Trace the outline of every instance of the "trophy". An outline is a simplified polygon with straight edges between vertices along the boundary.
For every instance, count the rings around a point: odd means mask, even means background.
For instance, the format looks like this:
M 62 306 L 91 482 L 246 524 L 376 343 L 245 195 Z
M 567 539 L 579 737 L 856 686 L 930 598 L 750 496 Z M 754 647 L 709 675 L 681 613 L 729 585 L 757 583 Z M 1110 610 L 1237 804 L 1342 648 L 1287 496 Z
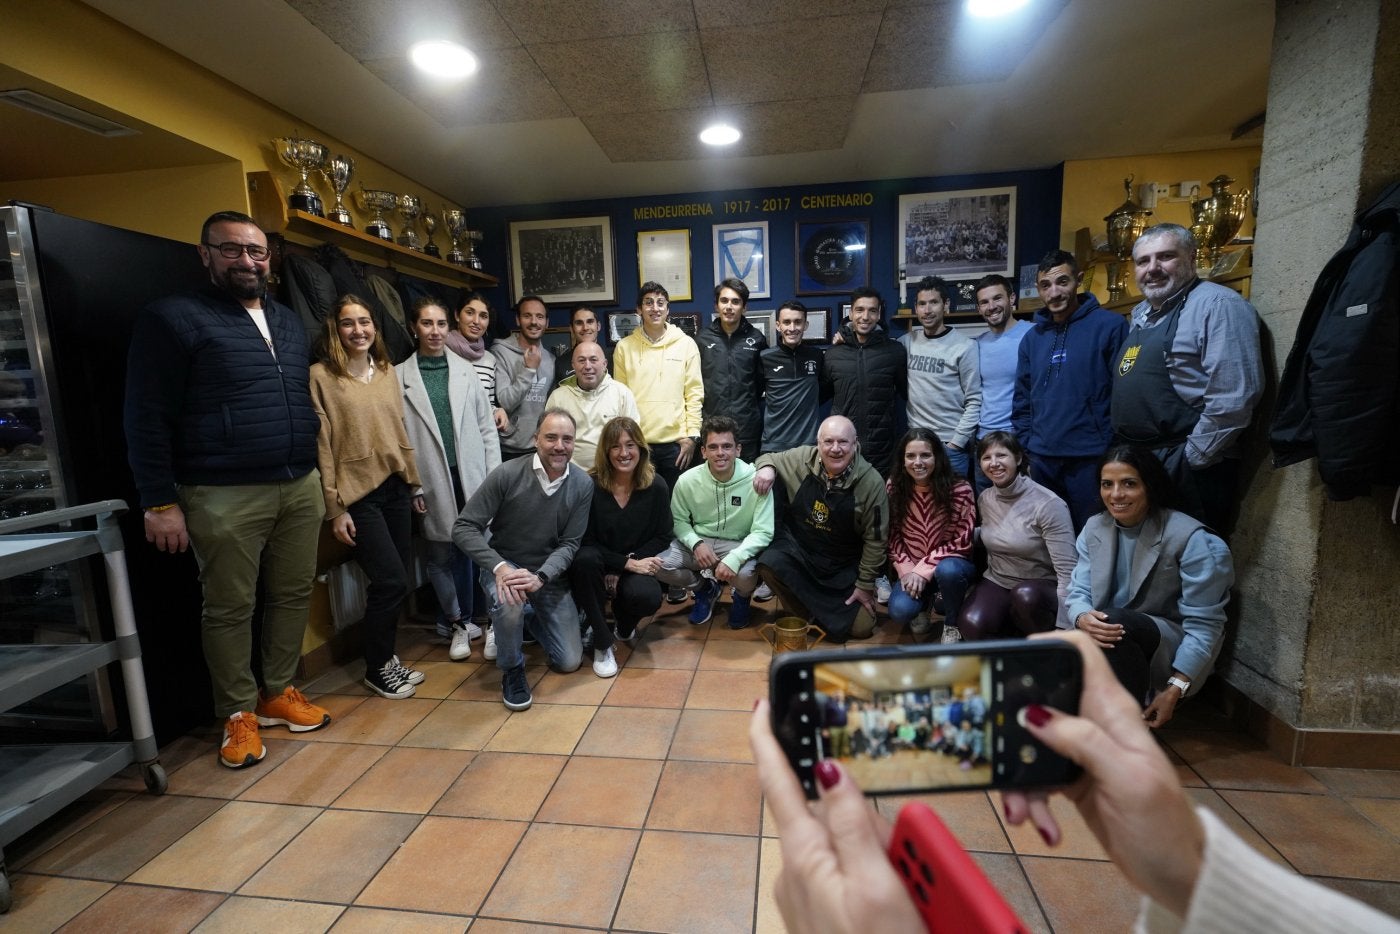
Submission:
M 467 265 L 467 259 L 460 246 L 460 240 L 467 232 L 467 222 L 464 211 L 457 209 L 448 209 L 444 208 L 442 217 L 451 241 L 451 248 L 446 257 L 447 262 L 458 265 Z
M 433 212 L 425 211 L 422 216 L 422 223 L 427 236 L 427 241 L 423 248 L 425 255 L 441 258 L 441 253 L 433 238 L 438 225 L 438 216 Z
M 476 244 L 483 240 L 483 232 L 479 230 L 467 230 L 466 235 L 470 242 L 469 251 L 469 255 L 467 258 L 467 265 L 476 270 L 482 270 L 483 264 L 476 251 Z
M 1214 268 L 1225 248 L 1236 236 L 1242 224 L 1250 196 L 1249 192 L 1232 193 L 1228 190 L 1235 180 L 1221 173 L 1208 183 L 1213 193 L 1208 197 L 1191 203 L 1193 221 L 1191 229 L 1197 240 L 1199 250 L 1205 254 L 1206 260 L 1202 268 Z
M 397 195 L 390 191 L 375 189 L 366 189 L 362 187 L 356 194 L 362 209 L 374 212 L 371 220 L 366 224 L 365 232 L 378 238 L 392 242 L 394 238 L 391 229 L 384 216 L 384 211 L 393 210 L 398 201 Z
M 1133 247 L 1146 225 L 1146 219 L 1153 213 L 1143 208 L 1132 200 L 1132 175 L 1124 179 L 1124 187 L 1128 197 L 1124 203 L 1104 218 L 1107 226 L 1108 252 L 1118 260 L 1109 264 L 1109 303 L 1117 302 L 1126 294 L 1128 274 Z
M 294 137 L 274 138 L 273 144 L 282 162 L 288 166 L 299 170 L 301 175 L 300 181 L 288 198 L 290 208 L 301 210 L 319 217 L 325 217 L 321 197 L 309 186 L 308 175 L 312 170 L 323 171 L 329 154 L 326 146 L 313 140 Z
M 321 172 L 335 193 L 335 204 L 328 214 L 328 219 L 353 229 L 353 220 L 343 200 L 343 196 L 354 174 L 355 164 L 353 158 L 343 155 L 337 155 L 327 161 Z
M 399 195 L 397 208 L 399 215 L 405 222 L 401 233 L 396 242 L 400 245 L 421 253 L 422 247 L 416 228 L 418 218 L 422 212 L 422 203 L 421 198 L 409 194 Z

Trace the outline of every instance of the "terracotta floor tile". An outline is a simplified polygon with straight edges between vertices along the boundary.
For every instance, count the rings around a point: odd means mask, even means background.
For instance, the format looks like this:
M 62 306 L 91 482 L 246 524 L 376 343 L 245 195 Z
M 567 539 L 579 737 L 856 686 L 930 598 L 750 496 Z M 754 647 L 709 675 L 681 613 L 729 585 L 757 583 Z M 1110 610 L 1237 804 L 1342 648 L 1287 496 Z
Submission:
M 364 697 L 370 696 L 371 691 L 363 682 L 365 667 L 364 659 L 358 659 L 332 669 L 320 675 L 302 687 L 303 693 L 324 706 L 324 696 L 340 694 Z
M 523 752 L 567 755 L 572 753 L 588 726 L 597 708 L 590 706 L 574 706 L 536 703 L 531 709 L 515 713 L 500 727 L 485 748 L 490 751 L 507 752 Z
M 1010 854 L 978 852 L 971 854 L 985 875 L 1024 924 L 1024 931 L 1051 934 L 1051 930 L 1037 900 L 1036 895 L 1027 879 L 1018 859 Z
M 228 892 L 234 891 L 314 819 L 320 813 L 314 808 L 235 801 L 227 804 L 130 877 L 128 882 Z
M 475 754 L 469 751 L 400 747 L 388 750 L 384 756 L 334 802 L 334 807 L 340 808 L 426 814 L 468 766 Z
M 918 801 L 930 806 L 967 851 L 1010 853 L 1012 849 L 1004 828 L 996 813 L 1000 806 L 999 795 L 980 791 L 908 796 L 886 796 L 876 799 L 877 807 L 892 823 L 907 802 Z
M 782 868 L 781 844 L 778 839 L 761 839 L 760 855 L 756 899 L 756 916 L 753 934 L 787 934 L 787 929 L 783 920 L 774 895 L 775 881 Z
M 1061 795 L 1049 797 L 1049 806 L 1061 830 L 1061 842 L 1055 847 L 1049 847 L 1029 820 L 1017 827 L 1010 826 L 998 808 L 994 812 L 1003 826 L 1015 852 L 1021 855 L 1030 855 L 1091 860 L 1107 860 L 1108 856 L 1086 825 L 1074 805 Z
M 326 810 L 237 891 L 242 895 L 348 904 L 379 871 L 419 823 L 417 815 L 337 810 Z
M 493 663 L 480 665 L 477 671 L 462 682 L 448 697 L 452 700 L 493 702 L 499 705 L 502 700 L 502 671 Z M 527 681 L 533 688 L 547 672 L 548 668 L 526 665 L 525 672 Z
M 771 664 L 773 651 L 769 644 L 761 639 L 709 639 L 706 644 L 698 663 L 699 669 L 752 670 L 766 672 Z
M 478 670 L 480 666 L 469 661 L 454 662 L 449 659 L 439 661 L 419 659 L 413 662 L 413 667 L 425 675 L 424 682 L 416 686 L 415 697 L 442 699 L 453 693 L 464 681 Z
M 672 638 L 669 633 L 652 637 L 649 629 L 644 630 L 628 661 L 628 668 L 648 668 L 695 669 L 705 648 L 705 642 L 696 638 Z M 695 636 L 693 631 L 688 635 Z
M 612 757 L 666 759 L 682 711 L 671 709 L 649 709 L 625 707 L 600 707 L 575 750 L 576 755 Z
M 1278 864 L 1288 867 L 1288 863 L 1268 841 L 1263 837 L 1215 791 L 1207 788 L 1187 788 L 1186 793 L 1197 804 L 1207 808 L 1237 835 L 1256 850 Z
M 703 932 L 707 934 L 750 931 L 754 920 L 758 863 L 758 838 L 649 830 L 643 833 L 613 926 L 618 928 L 654 932 Z
M 344 912 L 331 930 L 331 934 L 463 934 L 470 920 L 459 916 L 426 914 L 426 913 L 355 907 L 351 907 Z
M 1256 740 L 1243 734 L 1233 733 L 1183 731 L 1164 735 L 1163 739 L 1177 753 L 1213 788 L 1326 794 L 1326 787 L 1304 769 L 1287 765 Z
M 758 834 L 760 827 L 760 794 L 756 772 L 751 765 L 715 762 L 668 761 L 663 769 L 646 825 L 648 829 L 680 830 L 713 833 Z
M 552 824 L 532 824 L 479 913 L 497 918 L 606 927 L 612 920 L 640 834 L 633 830 Z
M 243 800 L 325 807 L 331 803 L 386 753 L 386 747 L 336 743 L 303 744 L 293 756 L 263 776 L 238 797 Z
M 1160 747 L 1171 763 L 1177 774 L 1178 781 L 1185 787 L 1207 787 L 1207 783 L 1187 764 L 1184 759 L 1167 745 L 1163 743 Z
M 211 720 L 168 743 L 159 750 L 159 760 L 167 775 L 171 775 L 196 759 L 214 755 L 221 738 L 222 728 Z M 138 764 L 132 763 L 98 785 L 98 791 L 125 791 L 143 794 L 147 793 L 144 781 L 144 772 Z
M 1039 857 L 1022 857 L 1020 861 L 1051 928 L 1058 932 L 1119 932 L 1131 930 L 1140 905 L 1140 895 L 1112 863 Z
M 325 738 L 325 734 L 335 730 L 338 722 L 351 713 L 368 699 L 368 688 L 365 695 L 360 695 L 345 693 L 324 694 L 311 698 L 314 702 L 328 711 L 332 717 L 332 723 L 327 728 L 298 735 L 302 738 Z
M 710 761 L 753 762 L 748 740 L 749 712 L 688 710 L 682 712 L 670 750 L 670 758 Z
M 696 673 L 686 701 L 687 708 L 751 711 L 757 698 L 768 696 L 768 670 L 709 670 L 704 667 L 702 658 L 702 667 Z
M 286 730 L 265 729 L 259 731 L 266 750 L 265 757 L 254 766 L 238 769 L 228 768 L 219 763 L 216 744 L 212 742 L 207 746 L 207 753 L 192 760 L 169 776 L 169 793 L 216 798 L 228 800 L 234 799 L 305 747 L 303 743 L 290 740 Z
M 375 696 L 360 700 L 350 712 L 334 720 L 328 728 L 297 735 L 303 740 L 378 745 L 393 745 L 400 740 L 440 702 L 436 699 L 412 697 L 392 700 Z
M 1352 807 L 1367 817 L 1378 826 L 1386 830 L 1400 841 L 1400 800 L 1385 798 L 1372 798 L 1350 797 L 1345 799 Z M 1396 855 L 1400 855 L 1399 848 Z
M 213 799 L 170 795 L 159 797 L 140 794 L 33 860 L 28 867 L 36 871 L 112 881 L 121 881 L 152 860 L 223 806 L 225 802 Z
M 582 757 L 571 757 L 534 819 L 541 821 L 597 826 L 639 828 L 643 826 L 655 792 L 662 764 L 659 760 Z
M 132 885 L 118 885 L 58 930 L 66 932 L 100 932 L 108 934 L 144 934 L 154 929 L 153 919 L 159 919 L 159 929 L 165 931 L 191 931 L 226 899 L 222 894 Z
M 403 661 L 418 661 L 434 650 L 439 648 L 446 649 L 450 642 L 437 634 L 435 623 L 426 626 L 413 624 L 400 625 L 396 633 L 395 652 Z M 479 639 L 476 645 L 480 644 Z
M 445 700 L 422 720 L 399 742 L 399 746 L 415 746 L 457 749 L 482 749 L 512 713 L 498 699 L 494 701 L 467 701 Z
M 35 828 L 4 847 L 4 858 L 9 870 L 13 872 L 23 868 L 34 859 L 58 845 L 76 833 L 88 827 L 131 799 L 134 792 L 98 788 L 85 794 L 70 805 Z
M 1391 916 L 1400 918 L 1400 883 L 1394 883 L 1360 880 L 1319 877 L 1310 877 L 1317 882 L 1371 906 Z
M 527 826 L 518 822 L 429 816 L 425 818 L 356 900 L 356 905 L 395 908 L 449 914 L 474 914 L 517 845 Z
M 776 824 L 772 817 L 772 809 L 768 807 L 765 800 L 762 810 L 762 827 L 761 832 L 764 837 L 772 837 L 776 838 L 778 835 Z
M 243 934 L 254 931 L 291 931 L 311 933 L 328 931 L 345 909 L 339 905 L 234 896 L 226 900 L 195 929 L 194 934 Z
M 1386 798 L 1400 798 L 1400 771 L 1328 768 L 1307 768 L 1307 772 L 1322 783 L 1335 794 L 1345 796 L 1356 796 Z
M 1222 791 L 1220 795 L 1299 871 L 1305 874 L 1400 882 L 1400 869 L 1395 838 L 1340 800 L 1329 796 L 1238 791 Z
M 526 922 L 508 921 L 489 918 L 478 918 L 472 922 L 471 930 L 472 934 L 586 934 L 597 929 L 590 929 L 552 925 L 545 925 Z
M 477 755 L 471 764 L 442 796 L 431 812 L 436 815 L 530 821 L 554 785 L 567 760 L 564 756 L 512 753 L 483 752 Z
M 4 917 L 8 932 L 10 926 L 19 931 L 47 932 L 56 930 L 67 921 L 79 914 L 113 888 L 111 883 L 16 872 L 10 876 L 13 906 Z
M 684 706 L 694 672 L 688 669 L 678 669 L 632 667 L 622 669 L 613 680 L 613 684 L 603 703 L 609 706 L 624 706 L 658 708 L 679 708 Z
M 578 670 L 565 674 L 549 670 L 532 689 L 534 703 L 586 705 L 599 705 L 612 687 L 613 680 L 600 678 L 592 672 L 591 652 L 585 650 L 583 663 Z

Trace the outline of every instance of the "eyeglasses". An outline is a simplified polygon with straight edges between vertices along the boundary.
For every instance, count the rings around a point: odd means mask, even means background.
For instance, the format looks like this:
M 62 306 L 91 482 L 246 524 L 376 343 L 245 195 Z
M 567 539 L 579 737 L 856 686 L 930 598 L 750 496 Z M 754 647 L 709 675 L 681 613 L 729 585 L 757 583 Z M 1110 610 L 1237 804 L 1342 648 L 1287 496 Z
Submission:
M 227 242 L 219 244 L 205 243 L 206 247 L 217 250 L 222 256 L 228 259 L 239 259 L 245 251 L 251 260 L 258 261 L 267 259 L 270 254 L 268 247 L 256 244 L 242 244 L 231 242 Z
M 667 308 L 669 303 L 665 298 L 647 298 L 642 303 L 642 307 L 647 308 L 655 308 L 660 309 Z

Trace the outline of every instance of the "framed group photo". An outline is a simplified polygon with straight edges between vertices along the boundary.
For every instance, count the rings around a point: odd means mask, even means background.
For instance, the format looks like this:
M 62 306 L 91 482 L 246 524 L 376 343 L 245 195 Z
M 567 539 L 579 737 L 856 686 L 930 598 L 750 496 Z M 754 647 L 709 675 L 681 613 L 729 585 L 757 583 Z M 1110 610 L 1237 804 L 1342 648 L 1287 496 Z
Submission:
M 729 278 L 740 279 L 749 287 L 749 300 L 771 298 L 771 285 L 769 267 L 768 224 L 765 220 L 756 222 L 717 224 L 712 226 L 715 284 Z
M 897 236 L 898 266 L 910 284 L 928 275 L 949 278 L 975 278 L 994 273 L 1014 278 L 1016 198 L 1016 187 L 1004 187 L 900 195 Z
M 615 304 L 617 299 L 612 218 L 607 215 L 509 222 L 510 276 L 513 302 L 529 294 L 538 295 L 550 305 L 588 303 Z
M 797 221 L 796 226 L 796 295 L 801 296 L 846 294 L 869 284 L 869 220 L 833 220 L 829 221 Z

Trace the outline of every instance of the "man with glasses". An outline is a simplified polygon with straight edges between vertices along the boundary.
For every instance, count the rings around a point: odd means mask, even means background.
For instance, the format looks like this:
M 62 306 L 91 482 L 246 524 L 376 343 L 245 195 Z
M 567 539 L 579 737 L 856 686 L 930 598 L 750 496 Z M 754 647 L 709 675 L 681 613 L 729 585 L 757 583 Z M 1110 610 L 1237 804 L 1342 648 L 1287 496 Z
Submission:
M 319 729 L 331 721 L 328 711 L 311 703 L 290 683 L 300 658 L 324 505 L 316 463 L 319 422 L 310 399 L 306 332 L 295 312 L 266 295 L 269 261 L 266 237 L 249 216 L 236 212 L 219 212 L 205 222 L 197 251 L 210 276 L 210 286 L 197 293 L 171 296 L 153 303 L 139 315 L 129 351 L 125 419 L 129 459 L 143 508 L 146 537 L 161 551 L 175 553 L 193 546 L 203 589 L 202 643 L 213 686 L 215 713 L 225 722 L 219 761 L 230 769 L 253 765 L 266 754 L 258 726 L 285 726 L 295 732 Z M 260 643 L 261 692 L 252 670 L 253 610 L 261 576 L 264 606 Z
M 632 390 L 640 415 L 639 423 L 647 440 L 656 470 L 673 490 L 679 476 L 691 463 L 697 444 L 704 398 L 704 391 L 699 350 L 694 340 L 669 322 L 669 297 L 665 288 L 657 282 L 647 282 L 641 286 L 637 309 L 641 317 L 641 326 L 618 343 L 614 353 L 614 377 Z

